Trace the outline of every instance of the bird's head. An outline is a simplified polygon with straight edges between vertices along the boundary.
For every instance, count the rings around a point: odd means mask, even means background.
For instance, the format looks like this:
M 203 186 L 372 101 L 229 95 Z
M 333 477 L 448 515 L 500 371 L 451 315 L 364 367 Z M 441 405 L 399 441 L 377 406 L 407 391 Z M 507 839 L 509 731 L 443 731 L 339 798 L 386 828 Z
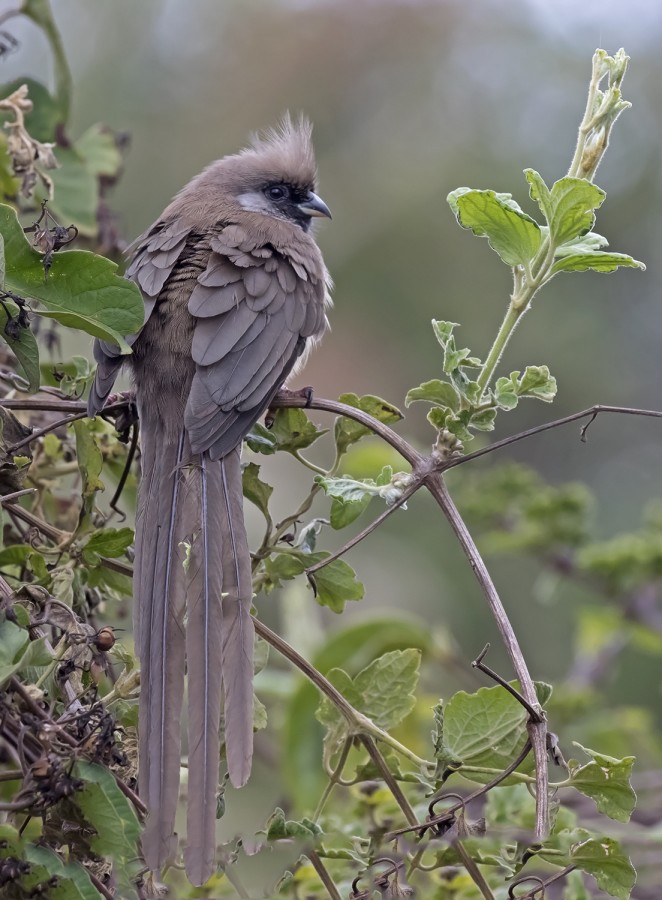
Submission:
M 332 217 L 329 208 L 315 192 L 316 182 L 316 167 L 311 137 L 312 125 L 303 116 L 294 121 L 288 114 L 281 122 L 278 127 L 256 137 L 251 145 L 236 155 L 226 157 L 214 164 L 209 171 L 220 177 L 228 199 L 243 210 L 287 221 L 308 232 L 313 217 Z

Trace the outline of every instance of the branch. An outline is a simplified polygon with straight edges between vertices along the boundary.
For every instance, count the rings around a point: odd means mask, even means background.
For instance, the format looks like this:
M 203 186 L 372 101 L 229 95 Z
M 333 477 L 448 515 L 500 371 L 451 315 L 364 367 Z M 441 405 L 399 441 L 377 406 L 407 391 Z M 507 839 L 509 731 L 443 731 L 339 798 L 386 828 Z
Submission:
M 544 432 L 587 417 L 592 416 L 591 421 L 581 429 L 581 442 L 586 442 L 586 433 L 588 428 L 600 413 L 608 413 L 662 418 L 662 411 L 636 408 L 605 405 L 596 405 L 581 411 L 526 430 L 498 441 L 490 445 L 458 458 L 454 458 L 442 464 L 443 471 L 471 461 L 509 445 Z

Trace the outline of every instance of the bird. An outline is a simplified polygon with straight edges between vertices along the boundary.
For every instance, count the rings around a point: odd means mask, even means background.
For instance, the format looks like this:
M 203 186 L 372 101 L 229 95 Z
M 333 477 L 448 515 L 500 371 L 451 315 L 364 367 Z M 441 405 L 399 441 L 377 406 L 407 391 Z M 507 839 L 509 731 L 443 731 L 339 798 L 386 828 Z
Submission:
M 116 345 L 98 338 L 94 345 L 96 371 L 88 402 L 88 415 L 98 415 L 108 399 L 123 363 L 128 360 L 139 418 L 141 471 L 137 506 L 134 578 L 134 636 L 141 669 L 138 791 L 148 810 L 141 848 L 148 868 L 157 872 L 174 859 L 177 849 L 175 826 L 181 758 L 180 718 L 187 679 L 188 759 L 187 833 L 184 859 L 188 880 L 200 886 L 214 873 L 216 807 L 219 779 L 221 705 L 228 776 L 233 786 L 242 787 L 250 776 L 253 746 L 253 644 L 251 561 L 243 514 L 241 443 L 328 327 L 331 281 L 311 228 L 312 219 L 332 215 L 316 192 L 317 176 L 310 120 L 287 115 L 273 128 L 254 137 L 246 149 L 213 162 L 179 191 L 155 222 L 132 244 L 126 276 L 138 285 L 144 301 L 144 323 L 138 334 L 126 336 L 133 352 L 127 358 Z

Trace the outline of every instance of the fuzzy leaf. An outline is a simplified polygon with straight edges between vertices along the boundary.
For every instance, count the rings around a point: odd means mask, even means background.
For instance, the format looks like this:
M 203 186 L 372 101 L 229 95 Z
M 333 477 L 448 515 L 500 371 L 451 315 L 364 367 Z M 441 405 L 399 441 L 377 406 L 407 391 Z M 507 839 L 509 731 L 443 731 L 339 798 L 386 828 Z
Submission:
M 381 422 L 391 424 L 400 420 L 404 417 L 398 408 L 379 397 L 372 395 L 366 395 L 359 397 L 355 394 L 349 393 L 339 396 L 339 402 L 359 409 Z M 353 419 L 345 417 L 338 417 L 335 422 L 334 431 L 337 450 L 338 454 L 344 454 L 351 445 L 372 433 L 369 429 Z
M 442 381 L 438 379 L 433 380 L 423 383 L 416 388 L 410 390 L 407 394 L 405 400 L 405 406 L 409 407 L 412 402 L 423 401 L 449 408 L 455 412 L 459 407 L 460 399 L 455 389 L 450 383 Z
M 593 211 L 601 206 L 606 196 L 605 192 L 595 185 L 585 179 L 566 176 L 553 184 L 551 191 L 552 214 L 549 220 L 550 232 L 554 245 L 560 245 L 590 232 L 595 220 Z
M 498 193 L 491 190 L 474 190 L 467 188 L 459 188 L 449 194 L 447 199 L 460 225 L 471 230 L 475 235 L 487 237 L 489 244 L 508 266 L 528 264 L 536 254 L 541 242 L 540 226 L 517 205 L 510 194 Z
M 587 253 L 574 253 L 564 256 L 556 261 L 552 268 L 552 273 L 590 270 L 603 273 L 610 273 L 621 267 L 630 267 L 645 270 L 645 265 L 626 254 L 597 251 Z
M 309 420 L 304 410 L 296 408 L 278 408 L 274 417 L 272 427 L 268 430 L 275 442 L 276 449 L 292 453 L 308 447 L 324 434 L 328 433 L 326 429 L 319 429 Z

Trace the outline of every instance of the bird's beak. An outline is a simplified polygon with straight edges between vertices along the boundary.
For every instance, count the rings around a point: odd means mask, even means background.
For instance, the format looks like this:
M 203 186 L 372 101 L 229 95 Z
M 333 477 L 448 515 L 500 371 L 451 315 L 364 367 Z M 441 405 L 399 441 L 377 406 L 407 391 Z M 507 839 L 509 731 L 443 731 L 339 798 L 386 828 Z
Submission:
M 306 200 L 298 204 L 297 207 L 304 215 L 311 217 L 323 217 L 332 218 L 331 212 L 323 200 L 313 192 L 309 192 Z

